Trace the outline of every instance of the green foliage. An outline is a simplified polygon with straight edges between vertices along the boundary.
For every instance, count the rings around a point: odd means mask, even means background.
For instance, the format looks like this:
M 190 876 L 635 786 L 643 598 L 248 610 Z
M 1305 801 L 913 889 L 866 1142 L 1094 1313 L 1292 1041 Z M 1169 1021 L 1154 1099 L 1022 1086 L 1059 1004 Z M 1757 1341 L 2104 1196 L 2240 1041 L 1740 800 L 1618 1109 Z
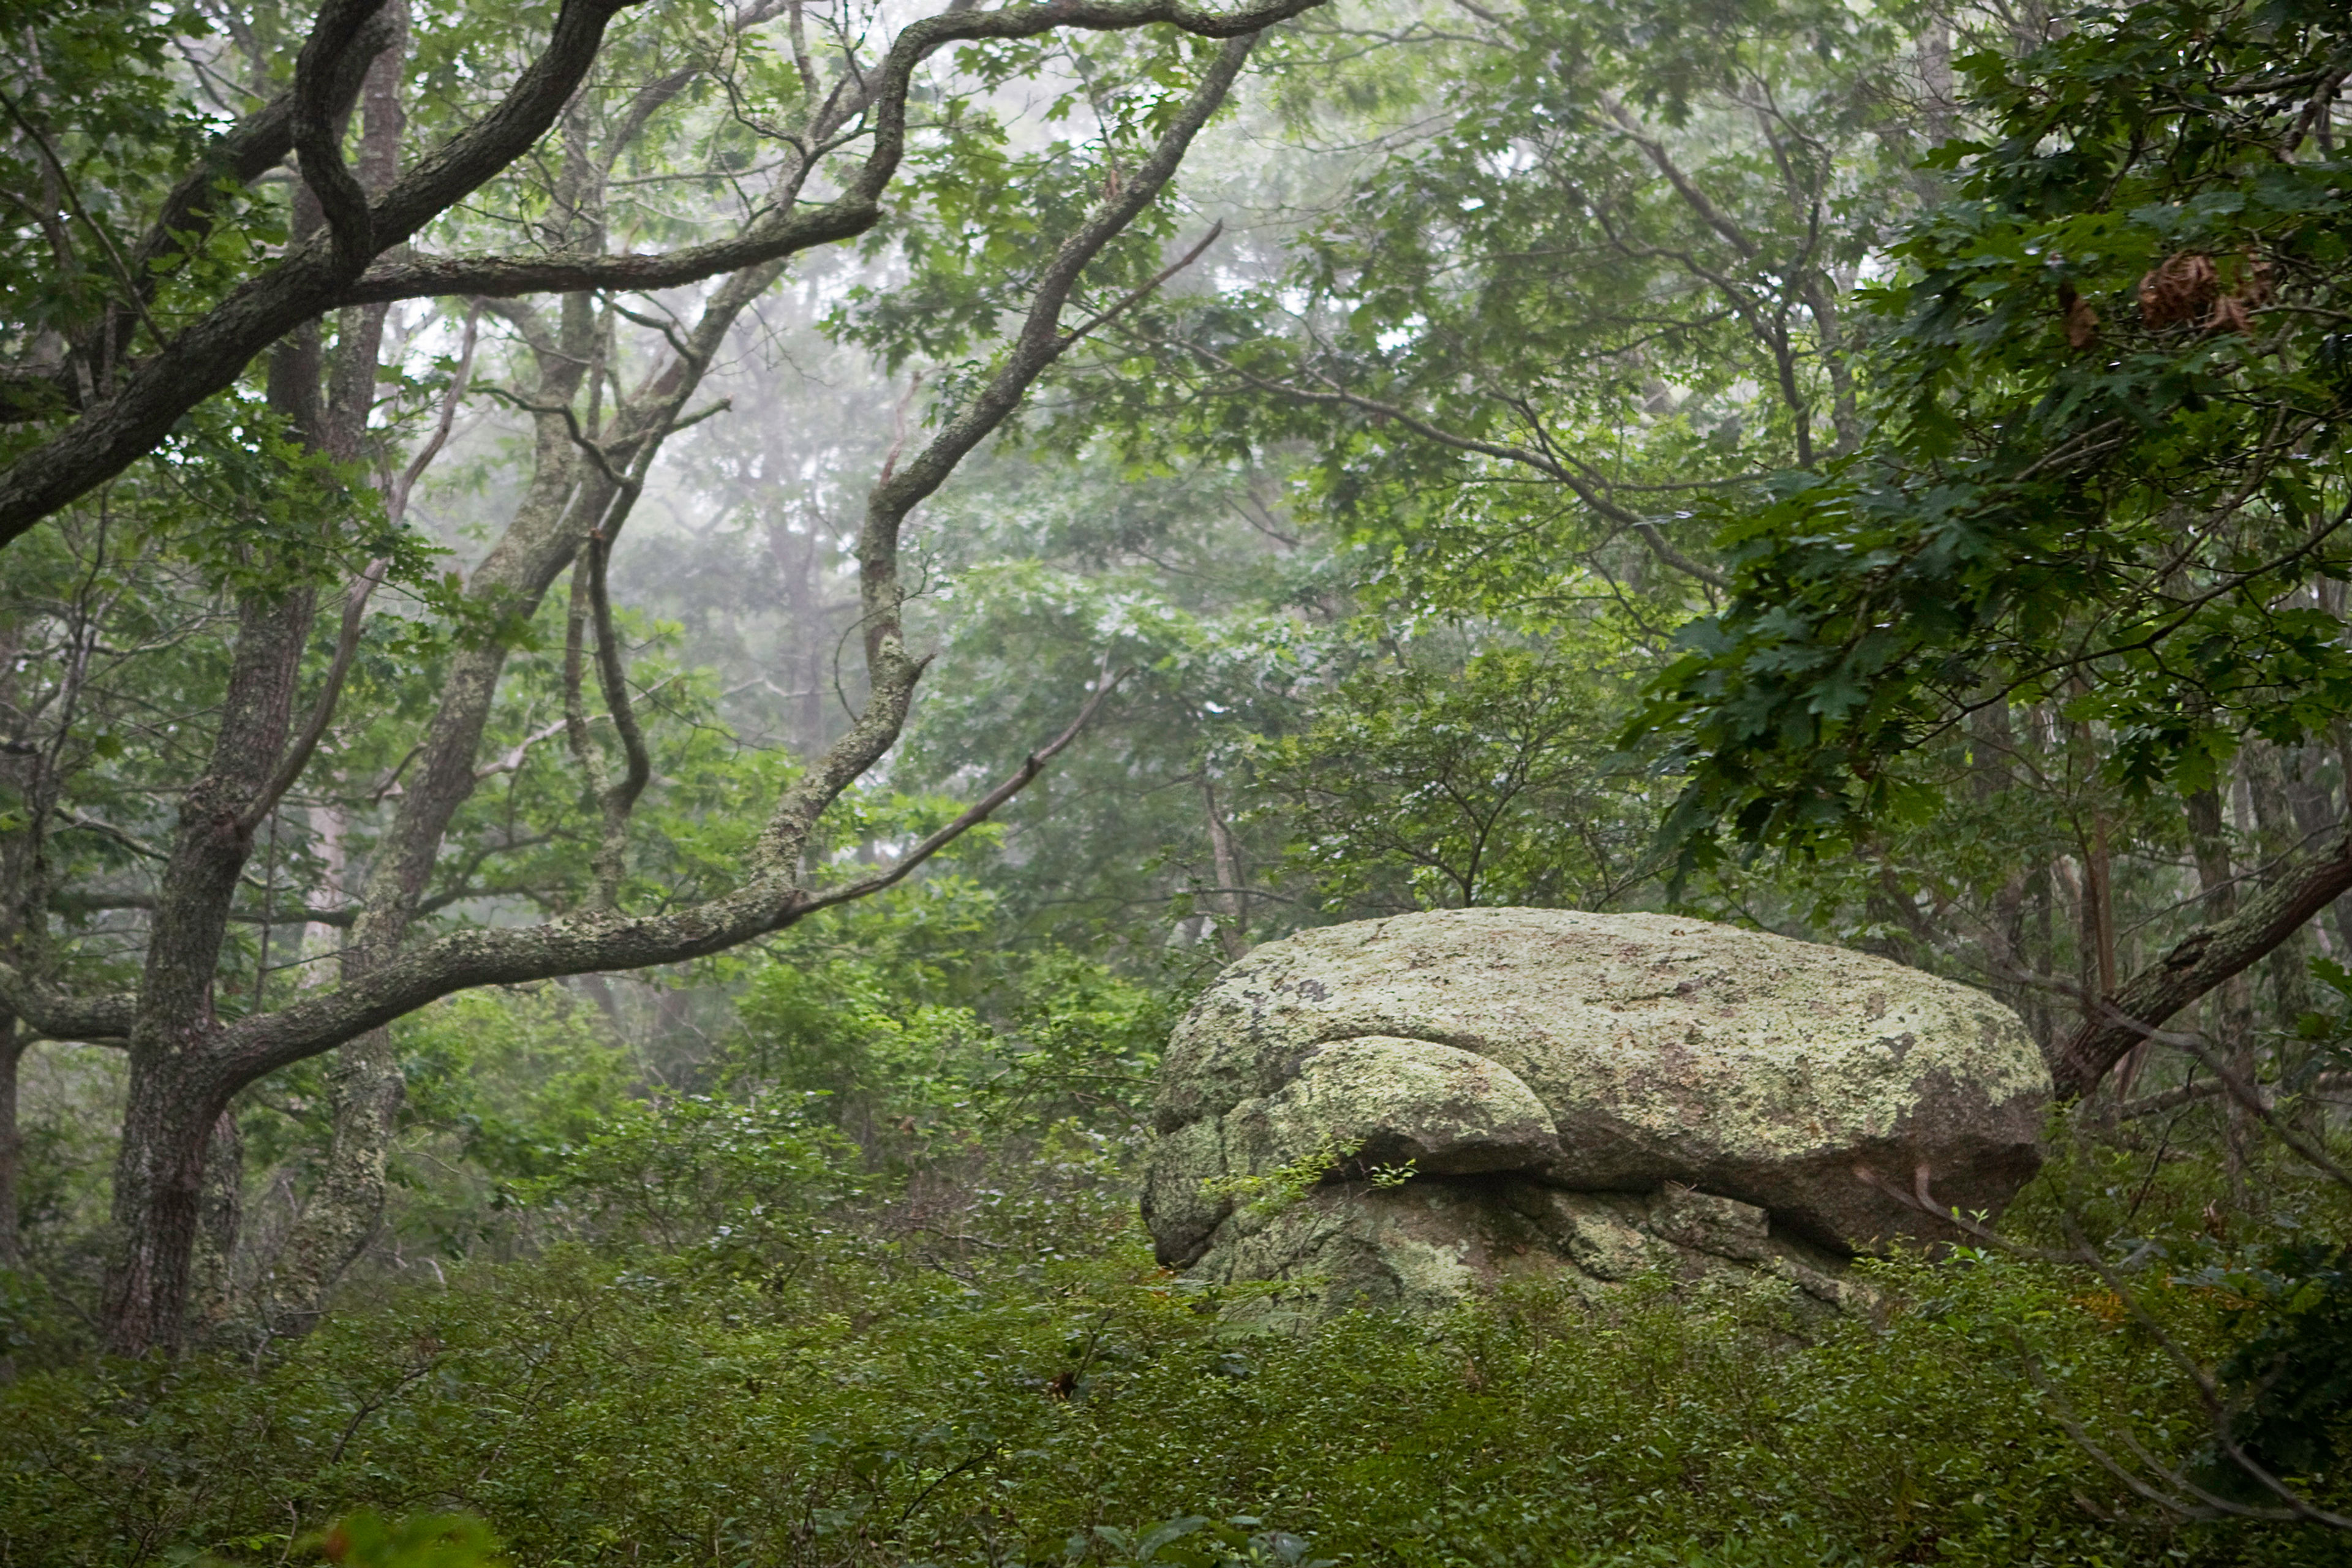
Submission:
M 1196 1299 L 1143 1263 L 1130 1219 L 1060 1217 L 1061 1260 L 1038 1260 L 1017 1226 L 982 1215 L 963 1244 L 937 1251 L 841 1234 L 797 1271 L 714 1271 L 657 1248 L 608 1260 L 565 1249 L 536 1263 L 453 1271 L 449 1284 L 344 1314 L 276 1356 L 121 1363 L 27 1376 L 0 1394 L 8 1430 L 0 1539 L 61 1564 L 133 1563 L 184 1544 L 237 1562 L 277 1561 L 288 1536 L 363 1507 L 466 1507 L 508 1541 L 519 1561 L 676 1563 L 1283 1562 L 1634 1564 L 2322 1563 L 2326 1554 L 2296 1536 L 2168 1526 L 2140 1510 L 2051 1420 L 2021 1371 L 2027 1354 L 2077 1416 L 2176 1458 L 2204 1436 L 2177 1366 L 2083 1274 L 1990 1259 L 1888 1266 L 1876 1276 L 1888 1312 L 1792 1341 L 1771 1311 L 1737 1293 L 1690 1303 L 1653 1279 L 1596 1306 L 1533 1288 L 1435 1321 L 1356 1315 L 1308 1338 L 1231 1339 Z M 2221 1342 L 2227 1312 L 2215 1291 L 2152 1282 L 2146 1301 L 2169 1332 L 2200 1350 Z
M 1956 197 L 1921 220 L 1893 251 L 1901 270 L 1872 297 L 1885 329 L 1873 374 L 1887 389 L 1887 416 L 1862 452 L 1779 480 L 1767 504 L 1719 509 L 1737 580 L 1730 604 L 1694 625 L 1638 729 L 1666 742 L 1690 781 L 1670 826 L 1688 865 L 1710 861 L 1717 831 L 1810 849 L 1851 842 L 1875 825 L 1918 826 L 1941 805 L 1946 781 L 1911 763 L 1913 754 L 1993 700 L 2047 703 L 2115 735 L 2106 775 L 2133 792 L 2200 790 L 2251 735 L 2286 746 L 2326 732 L 2352 699 L 2352 672 L 2325 597 L 2347 573 L 2336 322 L 2352 258 L 2339 153 L 2314 131 L 2305 80 L 2337 79 L 2352 48 L 2336 5 L 2169 1 L 2082 12 L 2079 26 L 2018 62 L 1986 52 L 1963 61 L 1993 128 L 1988 141 L 1947 144 L 1937 162 L 1964 171 Z
M 1121 1132 L 1139 1124 L 1161 1045 L 1181 1003 L 1166 987 L 1120 975 L 1097 960 L 1045 944 L 999 947 L 999 900 L 970 879 L 939 874 L 785 933 L 763 961 L 745 967 L 736 1009 L 741 1031 L 730 1046 L 722 1074 L 730 1085 L 819 1096 L 812 1109 L 898 1168 L 955 1155 L 982 1140 L 1035 1137 L 1066 1119 Z
M 1245 1515 L 1215 1521 L 1200 1515 L 1186 1515 L 1133 1532 L 1112 1525 L 1096 1525 L 1090 1532 L 1072 1535 L 1064 1555 L 1070 1563 L 1100 1560 L 1114 1568 L 1161 1564 L 1173 1568 L 1260 1568 L 1280 1563 L 1286 1568 L 1337 1568 L 1337 1560 L 1307 1557 L 1307 1542 L 1284 1531 L 1260 1531 L 1263 1521 Z M 1097 1549 L 1108 1548 L 1108 1556 L 1097 1557 Z
M 552 984 L 459 994 L 411 1015 L 392 1026 L 405 1088 L 387 1174 L 392 1189 L 390 1228 L 398 1244 L 431 1259 L 468 1257 L 486 1247 L 496 1255 L 517 1244 L 515 1196 L 523 1185 L 561 1170 L 572 1151 L 598 1136 L 616 1110 L 638 1107 L 645 1066 L 602 1012 L 574 992 Z M 313 1061 L 271 1075 L 243 1103 L 239 1121 L 247 1167 L 261 1181 L 284 1178 L 299 1193 L 314 1179 L 313 1163 L 331 1138 L 332 1102 L 325 1063 Z
M 127 303 L 127 268 L 149 205 L 201 146 L 205 125 L 173 81 L 172 40 L 212 30 L 199 11 L 100 0 L 12 0 L 0 9 L 0 27 L 9 41 L 5 108 L 0 113 L 0 192 L 11 214 L 0 236 L 0 342 L 16 363 L 46 359 L 62 372 L 66 341 L 89 333 L 108 305 Z M 239 250 L 246 237 L 231 228 L 224 242 Z M 83 193 L 74 201 L 64 199 L 68 187 Z
M 919 711 L 905 763 L 920 778 L 943 781 L 975 766 L 1000 774 L 1067 723 L 1105 664 L 1129 672 L 1079 744 L 999 815 L 1018 852 L 989 868 L 988 881 L 1028 934 L 1083 952 L 1108 943 L 1131 973 L 1152 973 L 1167 955 L 1136 915 L 1147 908 L 1190 919 L 1207 903 L 1193 890 L 1220 885 L 1206 821 L 1211 809 L 1236 817 L 1248 737 L 1282 731 L 1295 722 L 1307 685 L 1329 666 L 1334 640 L 1319 618 L 1297 608 L 1328 589 L 1327 573 L 1245 523 L 1281 496 L 1275 475 L 1205 465 L 1173 474 L 1138 476 L 1100 469 L 1074 483 L 1041 463 L 999 460 L 956 500 L 961 545 L 936 608 L 943 680 Z M 1272 835 L 1241 831 L 1249 866 L 1279 858 Z
M 2200 1279 L 2237 1300 L 2238 1343 L 2218 1369 L 2224 1386 L 2234 1396 L 2226 1436 L 2238 1453 L 2211 1452 L 2200 1467 L 2201 1481 L 2250 1505 L 2272 1503 L 2275 1498 L 2240 1463 L 2239 1455 L 2277 1479 L 2324 1477 L 2337 1468 L 2352 1437 L 2352 1268 L 2345 1249 L 2328 1243 L 2305 1240 L 2275 1247 L 2252 1268 L 2206 1269 Z
M 805 1250 L 816 1215 L 856 1195 L 846 1172 L 845 1145 L 795 1097 L 738 1103 L 702 1096 L 681 1096 L 613 1107 L 582 1142 L 564 1150 L 550 1173 L 515 1184 L 515 1198 L 564 1228 L 613 1245 L 648 1245 L 671 1253 L 692 1252 L 733 1265 L 750 1258 L 771 1264 Z
M 373 1510 L 362 1510 L 339 1521 L 313 1543 L 324 1559 L 341 1568 L 499 1568 L 504 1562 L 494 1537 L 479 1521 L 457 1515 L 421 1514 L 388 1521 Z
M 1255 749 L 1255 784 L 1295 832 L 1287 856 L 1333 912 L 1481 905 L 1605 907 L 1642 879 L 1649 826 L 1642 801 L 1621 769 L 1612 776 L 1607 677 L 1561 648 L 1542 656 L 1506 647 L 1478 652 L 1455 670 L 1419 664 L 1361 670 L 1341 681 L 1305 729 Z M 1597 663 L 1599 637 L 1574 640 Z
M 499 1177 L 539 1173 L 559 1149 L 591 1137 L 616 1104 L 627 1103 L 635 1067 L 600 1014 L 576 994 L 551 986 L 459 994 L 403 1019 L 394 1027 L 406 1091 L 402 1113 L 404 1127 L 416 1133 L 446 1133 L 457 1140 L 457 1152 Z
M 1059 77 L 1076 80 L 1039 107 L 1037 121 L 1072 130 L 1035 147 L 1015 148 L 1005 126 L 960 100 L 950 102 L 928 130 L 930 157 L 897 184 L 903 202 L 865 240 L 870 254 L 889 247 L 906 264 L 908 276 L 891 289 L 856 285 L 826 323 L 832 336 L 875 350 L 892 373 L 912 356 L 932 363 L 930 423 L 945 424 L 988 376 L 987 356 L 1007 318 L 1024 310 L 1038 275 L 1055 254 L 1050 237 L 1071 234 L 1175 120 L 1209 51 L 1200 39 L 1152 30 L 1079 41 L 1063 38 L 963 46 L 957 63 L 985 89 Z M 1107 305 L 1158 270 L 1177 218 L 1164 202 L 1148 211 L 1089 265 L 1073 314 Z
M 1244 1215 L 1254 1222 L 1269 1219 L 1300 1202 L 1318 1185 L 1339 1172 L 1359 1175 L 1374 1190 L 1387 1190 L 1402 1185 L 1413 1176 L 1415 1161 L 1373 1166 L 1354 1159 L 1364 1144 L 1361 1139 L 1346 1140 L 1328 1135 L 1318 1147 L 1290 1163 L 1261 1173 L 1215 1178 L 1202 1184 L 1203 1196 L 1236 1205 Z

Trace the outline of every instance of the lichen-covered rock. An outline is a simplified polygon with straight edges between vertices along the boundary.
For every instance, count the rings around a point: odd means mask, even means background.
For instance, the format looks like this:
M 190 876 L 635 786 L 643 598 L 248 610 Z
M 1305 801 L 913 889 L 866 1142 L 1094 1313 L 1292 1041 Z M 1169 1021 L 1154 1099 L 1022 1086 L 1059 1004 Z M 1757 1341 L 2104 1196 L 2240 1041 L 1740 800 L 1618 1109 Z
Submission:
M 1575 1193 L 1549 1187 L 1518 1172 L 1423 1179 L 1384 1191 L 1352 1183 L 1328 1184 L 1267 1215 L 1238 1213 L 1221 1228 L 1217 1246 L 1190 1274 L 1197 1283 L 1214 1285 L 1264 1284 L 1277 1289 L 1244 1293 L 1225 1308 L 1226 1320 L 1237 1327 L 1273 1331 L 1308 1325 L 1350 1307 L 1423 1311 L 1443 1309 L 1515 1279 L 1541 1279 L 1594 1297 L 1654 1269 L 1680 1285 L 1725 1281 L 1776 1292 L 1800 1318 L 1822 1318 L 1868 1300 L 1868 1290 L 1841 1278 L 1843 1259 L 1793 1238 L 1773 1235 L 1763 1210 L 1670 1186 L 1650 1195 Z
M 1530 1219 L 1489 1213 L 1499 1191 L 1625 1195 L 1642 1207 L 1639 1248 L 1583 1209 L 1550 1223 L 1549 1250 L 1595 1279 L 1613 1278 L 1654 1247 L 1749 1268 L 1805 1268 L 1905 1237 L 1946 1239 L 1935 1223 L 1857 1173 L 1907 1188 L 1924 1165 L 1938 1201 L 1996 1214 L 2034 1170 L 2050 1081 L 2039 1053 L 2012 1013 L 1977 991 L 1866 955 L 1688 919 L 1492 909 L 1433 912 L 1310 931 L 1260 948 L 1224 972 L 1176 1029 L 1161 1070 L 1145 1209 L 1163 1262 L 1217 1278 L 1286 1278 L 1286 1270 L 1386 1270 L 1397 1300 L 1420 1300 L 1499 1267 L 1479 1236 Z M 1336 1188 L 1274 1221 L 1234 1215 L 1232 1181 L 1291 1166 L 1320 1146 L 1356 1142 L 1362 1161 L 1412 1163 L 1423 1177 L 1393 1193 Z M 1795 1245 L 1822 1252 L 1800 1264 Z
M 1553 1119 L 1532 1091 L 1502 1064 L 1455 1047 L 1410 1039 L 1369 1037 L 1317 1047 L 1302 1058 L 1295 1077 L 1271 1098 L 1227 1113 L 1228 1127 L 1245 1115 L 1259 1143 L 1253 1160 L 1258 1167 L 1288 1165 L 1328 1146 L 1347 1146 L 1358 1163 L 1370 1166 L 1412 1163 L 1420 1173 L 1457 1174 L 1527 1167 L 1557 1160 L 1561 1152 Z

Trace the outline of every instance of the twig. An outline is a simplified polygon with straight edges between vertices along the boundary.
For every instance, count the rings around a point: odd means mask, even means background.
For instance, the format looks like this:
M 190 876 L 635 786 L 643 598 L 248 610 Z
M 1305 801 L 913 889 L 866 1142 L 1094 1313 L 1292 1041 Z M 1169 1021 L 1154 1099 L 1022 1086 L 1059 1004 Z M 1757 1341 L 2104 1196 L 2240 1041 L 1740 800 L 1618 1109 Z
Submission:
M 372 561 L 348 588 L 336 648 L 309 720 L 270 778 L 239 818 L 241 827 L 248 833 L 273 811 L 281 798 L 300 777 L 331 722 L 360 642 L 367 603 L 389 567 L 389 557 Z
M 1155 346 L 1189 353 L 1259 390 L 1299 402 L 1351 407 L 1395 424 L 1431 441 L 1456 449 L 1529 467 L 1568 488 L 1580 500 L 1611 521 L 1633 530 L 1662 563 L 1722 591 L 1729 591 L 1729 580 L 1675 549 L 1654 522 L 1608 500 L 1553 457 L 1529 447 L 1464 436 L 1433 424 L 1402 407 L 1353 393 L 1327 381 L 1329 390 L 1318 391 L 1255 374 L 1230 359 L 1199 344 L 1147 336 L 1142 340 Z
M 2110 1015 L 2145 1031 L 2148 1038 L 2185 1050 L 2214 1073 L 2231 1097 L 2257 1117 L 2267 1128 L 2293 1151 L 2346 1189 L 2352 1190 L 2352 1174 L 2336 1163 L 2324 1150 L 2282 1121 L 2257 1087 L 2247 1084 L 2196 1036 L 2176 1034 L 2142 1026 L 2109 1007 Z
M 1134 670 L 1126 668 L 1100 682 L 1068 728 L 1045 746 L 1029 755 L 1013 773 L 945 826 L 923 839 L 880 873 L 814 894 L 802 908 L 808 911 L 860 899 L 895 884 L 955 838 L 981 822 L 1034 779 L 1047 763 L 1077 738 L 1103 701 Z
M 2112 1112 L 2116 1121 L 2137 1120 L 2154 1115 L 2202 1100 L 2232 1092 L 2228 1083 L 2216 1079 L 2185 1086 L 2125 1102 Z M 2295 1094 L 2310 1094 L 2336 1089 L 2352 1088 L 2352 1072 L 2335 1071 L 2319 1074 L 2306 1086 L 2289 1091 Z M 2275 1093 L 2264 1093 L 2266 1101 L 2275 1104 Z
M 1066 349 L 1100 326 L 1113 320 L 1154 292 L 1170 279 L 1196 261 L 1223 234 L 1223 222 L 1219 219 L 1192 248 L 1146 280 L 1112 305 L 1067 332 L 1063 338 L 1061 347 Z
M 386 516 L 396 527 L 404 518 L 412 489 L 445 445 L 452 431 L 456 411 L 466 391 L 473 363 L 481 303 L 478 299 L 470 305 L 464 327 L 458 362 L 448 387 L 445 392 L 436 428 L 395 481 L 386 500 Z

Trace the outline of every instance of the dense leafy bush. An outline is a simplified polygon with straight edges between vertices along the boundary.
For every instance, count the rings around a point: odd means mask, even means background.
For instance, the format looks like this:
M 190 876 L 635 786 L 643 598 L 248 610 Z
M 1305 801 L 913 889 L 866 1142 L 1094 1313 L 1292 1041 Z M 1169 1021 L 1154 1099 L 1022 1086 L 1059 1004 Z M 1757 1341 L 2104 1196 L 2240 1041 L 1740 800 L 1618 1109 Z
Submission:
M 1433 1322 L 1357 1314 L 1308 1339 L 1239 1339 L 1220 1330 L 1212 1300 L 1148 1267 L 1118 1194 L 1071 1183 L 1062 1205 L 975 1220 L 961 1245 L 932 1249 L 804 1230 L 793 1268 L 698 1248 L 600 1256 L 571 1247 L 528 1264 L 482 1265 L 331 1322 L 270 1365 L 224 1357 L 103 1365 L 28 1376 L 0 1397 L 8 1443 L 0 1562 L 132 1564 L 202 1549 L 230 1562 L 280 1562 L 288 1542 L 357 1509 L 471 1511 L 528 1563 L 1070 1563 L 1307 1553 L 1344 1563 L 2284 1563 L 2324 1560 L 2315 1535 L 2163 1523 L 2065 1436 L 2021 1370 L 2032 1367 L 2074 1420 L 2185 1461 L 2207 1435 L 2179 1369 L 2096 1281 L 2052 1267 L 1968 1258 L 1885 1266 L 1883 1312 L 1802 1341 L 1761 1301 L 1727 1294 L 1692 1307 L 1653 1280 L 1600 1308 L 1532 1289 Z M 2189 1283 L 2150 1286 L 2145 1303 L 2183 1344 L 2219 1346 L 2232 1299 Z

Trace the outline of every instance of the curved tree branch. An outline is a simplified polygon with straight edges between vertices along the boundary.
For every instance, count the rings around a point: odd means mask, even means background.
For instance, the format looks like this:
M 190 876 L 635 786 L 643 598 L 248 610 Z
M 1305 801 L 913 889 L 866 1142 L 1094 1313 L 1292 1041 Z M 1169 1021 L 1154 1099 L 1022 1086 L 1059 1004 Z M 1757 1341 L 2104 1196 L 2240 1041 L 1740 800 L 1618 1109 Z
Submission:
M 842 195 L 809 212 L 779 209 L 734 240 L 656 257 L 538 260 L 486 258 L 376 265 L 355 281 L 332 234 L 314 238 L 243 285 L 124 377 L 121 389 L 0 472 L 0 547 L 155 447 L 184 414 L 232 383 L 253 355 L 289 330 L 340 305 L 455 293 L 499 296 L 546 289 L 644 289 L 696 281 L 862 233 L 880 218 L 879 197 L 895 175 L 904 147 L 907 100 L 915 66 L 952 42 L 1030 38 L 1064 26 L 1107 32 L 1161 22 L 1203 37 L 1239 38 L 1318 5 L 1322 0 L 1271 0 L 1228 13 L 1174 0 L 1054 0 L 990 11 L 953 9 L 914 23 L 899 34 L 873 80 L 871 151 Z M 641 0 L 564 0 L 545 47 L 494 110 L 415 165 L 370 209 L 368 244 L 379 254 L 409 241 L 426 225 L 529 152 L 555 119 L 594 62 L 612 16 Z
M 1297 402 L 1351 408 L 1393 423 L 1426 439 L 1459 450 L 1528 467 L 1565 486 L 1597 513 L 1633 531 L 1664 564 L 1716 588 L 1728 591 L 1728 579 L 1677 551 L 1651 521 L 1606 499 L 1591 482 L 1552 456 L 1534 448 L 1464 436 L 1438 426 L 1403 407 L 1331 385 L 1322 391 L 1262 376 L 1202 345 L 1149 337 L 1147 342 L 1191 354 L 1262 392 Z
M 2329 847 L 2283 868 L 2269 884 L 2243 899 L 2233 916 L 2191 931 L 2160 959 L 2131 977 L 2097 1005 L 2078 1031 L 2052 1052 L 2051 1068 L 2060 1097 L 2072 1100 L 2087 1096 L 2118 1060 L 2182 1008 L 2264 957 L 2352 886 L 2352 831 Z
M 344 161 L 341 148 L 342 115 L 335 100 L 338 68 L 385 0 L 326 0 L 297 59 L 290 131 L 303 180 L 319 203 L 329 229 L 335 268 L 345 276 L 356 276 L 374 256 L 367 192 Z
M 137 1012 L 137 997 L 128 994 L 100 996 L 78 995 L 28 981 L 11 966 L 0 964 L 0 1004 L 37 1034 L 50 1038 L 114 1044 L 128 1038 Z
M 277 1068 L 320 1053 L 446 994 L 478 986 L 670 963 L 716 952 L 793 923 L 806 914 L 889 886 L 1010 799 L 1076 735 L 1116 682 L 1105 681 L 1071 728 L 1027 760 L 1014 775 L 876 878 L 816 893 L 801 884 L 800 859 L 822 814 L 897 742 L 926 661 L 907 655 L 898 628 L 897 533 L 907 514 L 942 483 L 961 458 L 1000 426 L 1069 343 L 1060 316 L 1087 265 L 1151 203 L 1237 78 L 1254 40 L 1233 39 L 1130 182 L 1087 219 L 1047 264 L 1018 337 L 982 393 L 911 461 L 875 485 L 859 548 L 862 585 L 871 619 L 882 628 L 869 640 L 870 700 L 854 725 L 784 790 L 753 849 L 743 886 L 699 904 L 656 916 L 628 917 L 597 907 L 545 925 L 456 932 L 227 1028 L 210 1047 L 227 1091 Z

